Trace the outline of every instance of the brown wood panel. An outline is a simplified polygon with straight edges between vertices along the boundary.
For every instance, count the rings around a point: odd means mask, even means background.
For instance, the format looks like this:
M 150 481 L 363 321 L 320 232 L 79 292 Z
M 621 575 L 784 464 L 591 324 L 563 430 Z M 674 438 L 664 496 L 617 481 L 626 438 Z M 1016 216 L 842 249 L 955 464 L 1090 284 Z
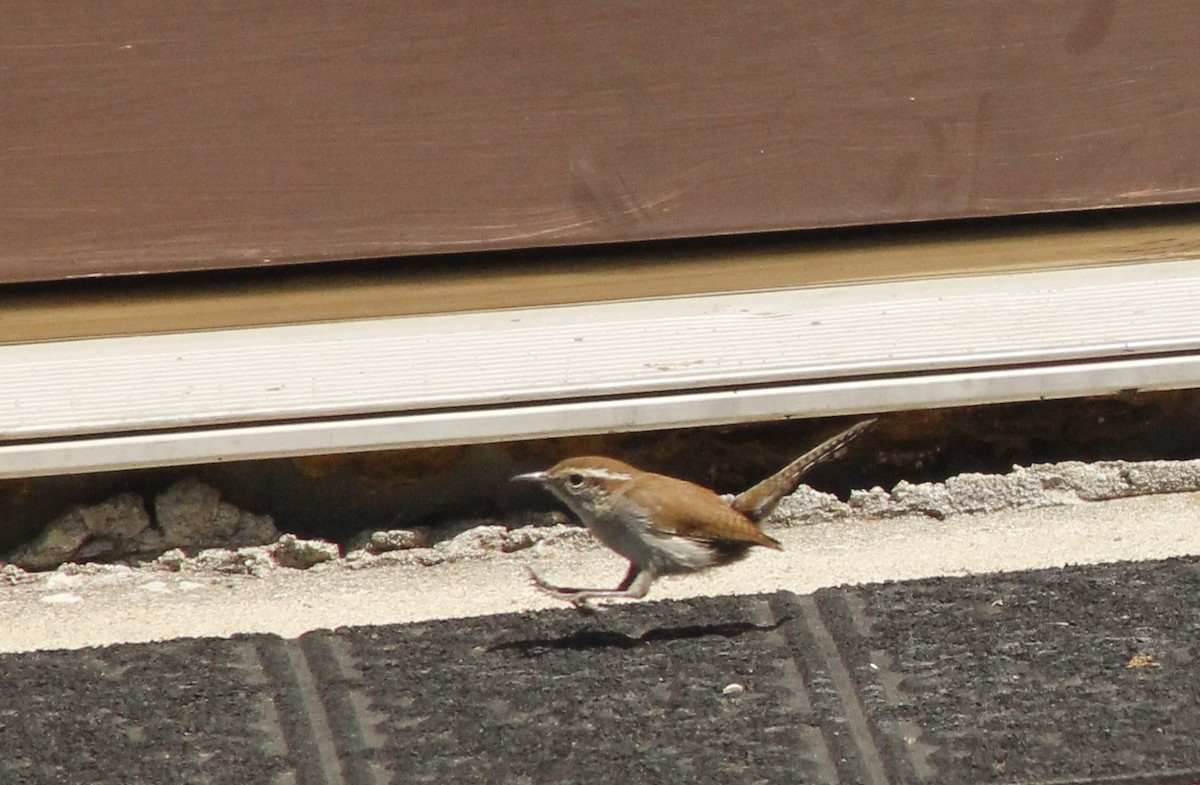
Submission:
M 766 0 L 757 3 L 518 0 L 496 4 L 435 0 L 339 3 L 217 0 L 191 4 L 120 0 L 99 4 L 41 0 L 10 0 L 0 33 L 0 282 L 690 236 L 1200 200 L 1200 23 L 1191 0 L 912 0 L 888 4 L 862 0 Z

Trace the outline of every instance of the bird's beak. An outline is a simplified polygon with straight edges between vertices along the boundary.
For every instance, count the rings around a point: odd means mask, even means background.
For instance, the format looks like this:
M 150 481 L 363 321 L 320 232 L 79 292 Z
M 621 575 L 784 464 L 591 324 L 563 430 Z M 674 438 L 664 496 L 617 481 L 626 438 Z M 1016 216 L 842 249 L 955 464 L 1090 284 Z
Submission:
M 516 481 L 533 482 L 543 484 L 548 480 L 548 474 L 543 471 L 541 472 L 535 472 L 516 475 L 512 477 L 510 481 Z

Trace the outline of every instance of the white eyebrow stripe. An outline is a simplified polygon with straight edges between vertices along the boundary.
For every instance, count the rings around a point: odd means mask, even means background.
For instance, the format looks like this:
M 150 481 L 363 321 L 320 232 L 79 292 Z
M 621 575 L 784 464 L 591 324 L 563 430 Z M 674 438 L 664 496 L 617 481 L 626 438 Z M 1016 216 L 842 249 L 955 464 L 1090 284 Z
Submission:
M 631 475 L 599 468 L 580 468 L 568 470 L 567 475 L 578 474 L 590 479 L 621 481 L 627 481 L 632 479 Z

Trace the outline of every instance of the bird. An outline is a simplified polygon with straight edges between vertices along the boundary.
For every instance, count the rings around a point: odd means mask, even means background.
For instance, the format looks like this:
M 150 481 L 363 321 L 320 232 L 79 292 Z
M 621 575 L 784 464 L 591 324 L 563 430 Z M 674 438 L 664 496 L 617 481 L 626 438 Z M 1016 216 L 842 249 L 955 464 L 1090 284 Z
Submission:
M 592 600 L 643 599 L 656 579 L 662 576 L 697 572 L 739 561 L 755 546 L 782 551 L 782 544 L 762 531 L 760 524 L 784 498 L 795 490 L 805 472 L 834 456 L 874 425 L 875 418 L 863 420 L 814 447 L 771 476 L 734 497 L 724 497 L 703 486 L 682 479 L 640 470 L 620 460 L 597 456 L 571 457 L 544 471 L 515 475 L 514 481 L 538 483 L 564 503 L 597 540 L 630 562 L 627 574 L 615 589 L 554 586 L 529 567 L 530 578 L 537 590 L 586 610 L 593 610 Z

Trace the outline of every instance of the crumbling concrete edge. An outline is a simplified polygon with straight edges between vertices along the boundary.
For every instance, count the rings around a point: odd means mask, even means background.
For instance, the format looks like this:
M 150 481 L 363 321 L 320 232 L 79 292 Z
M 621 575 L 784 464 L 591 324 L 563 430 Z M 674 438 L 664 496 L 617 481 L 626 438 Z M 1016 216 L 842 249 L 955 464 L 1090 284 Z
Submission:
M 943 520 L 952 516 L 1095 502 L 1139 496 L 1200 491 L 1200 460 L 1181 461 L 1147 461 L 1065 462 L 1054 464 L 1038 464 L 1028 467 L 1014 466 L 1011 472 L 1001 475 L 966 473 L 949 478 L 945 482 L 916 484 L 900 481 L 890 492 L 880 488 L 853 491 L 846 502 L 805 486 L 781 503 L 775 517 L 776 522 L 794 525 L 813 522 L 846 519 L 886 519 L 917 514 Z
M 881 488 L 853 491 L 846 501 L 804 485 L 780 504 L 767 526 L 796 526 L 850 520 L 885 520 L 914 515 L 942 519 L 966 515 L 1097 502 L 1139 496 L 1200 491 L 1200 460 L 1135 462 L 1117 461 L 1091 463 L 1073 462 L 1016 467 L 1005 475 L 966 473 L 941 482 L 915 484 L 901 481 L 890 492 Z M 523 511 L 501 519 L 466 520 L 432 530 L 421 529 L 363 533 L 343 549 L 322 540 L 303 540 L 287 533 L 271 544 L 237 547 L 211 547 L 187 552 L 177 547 L 152 560 L 136 562 L 139 568 L 184 572 L 260 575 L 279 568 L 308 569 L 358 569 L 396 565 L 428 566 L 550 546 L 588 547 L 594 545 L 585 529 L 565 522 L 562 512 L 534 513 Z M 89 573 L 131 569 L 130 563 L 69 563 L 58 565 L 56 572 Z M 0 583 L 21 583 L 33 576 L 14 564 L 0 565 Z

